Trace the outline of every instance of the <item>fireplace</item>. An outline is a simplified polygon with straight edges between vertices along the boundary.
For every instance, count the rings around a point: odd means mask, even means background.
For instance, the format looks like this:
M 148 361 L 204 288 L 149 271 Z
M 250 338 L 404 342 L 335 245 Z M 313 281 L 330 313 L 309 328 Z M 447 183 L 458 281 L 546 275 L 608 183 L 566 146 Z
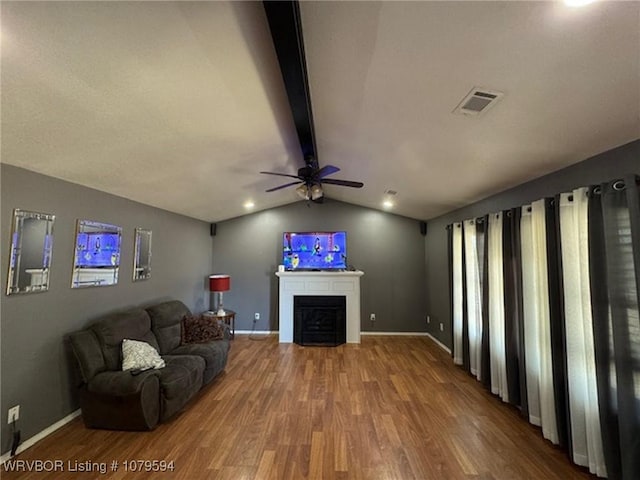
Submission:
M 346 342 L 360 344 L 361 313 L 360 304 L 360 277 L 365 274 L 361 271 L 347 271 L 343 272 L 327 271 L 277 271 L 276 275 L 279 279 L 279 343 L 292 343 L 294 339 L 293 331 L 294 321 L 294 296 L 342 296 L 346 298 Z
M 294 300 L 294 342 L 301 345 L 336 346 L 346 342 L 346 296 L 321 296 L 317 295 L 309 296 L 303 296 L 295 295 Z

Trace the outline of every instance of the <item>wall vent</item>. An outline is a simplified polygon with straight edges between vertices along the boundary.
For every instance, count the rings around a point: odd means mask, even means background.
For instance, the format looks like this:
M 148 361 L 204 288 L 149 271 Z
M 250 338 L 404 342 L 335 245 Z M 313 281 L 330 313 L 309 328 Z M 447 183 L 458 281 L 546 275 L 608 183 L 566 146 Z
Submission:
M 387 195 L 392 196 L 393 196 L 397 195 L 397 191 L 389 189 L 387 191 L 386 189 L 384 193 Z
M 501 92 L 484 88 L 474 87 L 457 106 L 452 113 L 475 116 L 485 112 L 491 108 L 494 104 L 498 102 L 504 94 Z

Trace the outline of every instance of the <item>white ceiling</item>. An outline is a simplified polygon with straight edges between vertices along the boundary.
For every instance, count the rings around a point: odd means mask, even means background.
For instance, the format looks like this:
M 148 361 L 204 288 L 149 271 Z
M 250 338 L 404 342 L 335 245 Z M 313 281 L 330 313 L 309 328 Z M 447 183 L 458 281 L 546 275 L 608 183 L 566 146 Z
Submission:
M 640 2 L 604 2 L 573 10 L 558 2 L 302 2 L 301 11 L 320 166 L 334 164 L 343 170 L 332 177 L 365 182 L 364 189 L 324 186 L 327 197 L 379 209 L 386 189 L 398 190 L 393 212 L 418 219 L 428 219 L 640 137 Z M 294 173 L 303 163 L 262 4 L 243 2 L 43 2 L 1 2 L 2 162 L 56 177 L 206 221 L 218 221 L 245 214 L 244 201 L 254 200 L 256 211 L 298 201 L 293 188 L 267 193 L 263 191 L 288 180 L 257 174 L 262 170 Z M 450 113 L 475 85 L 505 92 L 502 100 L 482 117 L 466 117 Z

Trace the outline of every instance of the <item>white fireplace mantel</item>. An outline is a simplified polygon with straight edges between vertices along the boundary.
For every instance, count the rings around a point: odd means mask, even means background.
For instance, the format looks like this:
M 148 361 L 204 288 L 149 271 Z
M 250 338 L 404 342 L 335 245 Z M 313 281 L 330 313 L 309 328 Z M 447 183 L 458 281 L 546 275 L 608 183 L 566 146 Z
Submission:
M 311 296 L 317 295 L 326 296 L 346 296 L 346 343 L 360 343 L 361 312 L 360 305 L 360 278 L 364 273 L 360 271 L 330 272 L 323 271 L 301 271 L 296 272 L 275 272 L 279 279 L 279 343 L 293 343 L 294 296 L 298 295 Z

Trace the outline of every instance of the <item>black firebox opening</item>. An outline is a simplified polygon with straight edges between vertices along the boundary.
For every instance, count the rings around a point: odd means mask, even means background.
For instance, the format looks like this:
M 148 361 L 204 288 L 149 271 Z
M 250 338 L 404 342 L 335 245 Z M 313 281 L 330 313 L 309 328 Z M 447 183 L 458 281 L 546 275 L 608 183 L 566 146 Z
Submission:
M 346 342 L 346 296 L 299 296 L 295 295 L 294 300 L 294 342 L 301 345 L 310 346 L 336 346 Z

